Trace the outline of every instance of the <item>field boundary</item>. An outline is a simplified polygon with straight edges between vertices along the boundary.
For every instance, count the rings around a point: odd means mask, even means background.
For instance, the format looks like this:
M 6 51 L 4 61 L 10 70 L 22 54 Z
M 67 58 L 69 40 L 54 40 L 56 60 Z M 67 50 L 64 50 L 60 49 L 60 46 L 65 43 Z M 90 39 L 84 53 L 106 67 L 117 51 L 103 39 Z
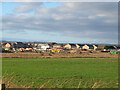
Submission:
M 50 58 L 55 57 L 68 58 L 66 57 L 70 58 L 68 57 L 75 58 L 118 58 L 118 54 L 109 54 L 105 53 L 99 54 L 64 54 L 58 53 L 60 54 L 55 54 L 49 55 L 49 53 L 45 54 L 37 53 L 2 53 L 2 56 L 0 57 L 5 58 Z

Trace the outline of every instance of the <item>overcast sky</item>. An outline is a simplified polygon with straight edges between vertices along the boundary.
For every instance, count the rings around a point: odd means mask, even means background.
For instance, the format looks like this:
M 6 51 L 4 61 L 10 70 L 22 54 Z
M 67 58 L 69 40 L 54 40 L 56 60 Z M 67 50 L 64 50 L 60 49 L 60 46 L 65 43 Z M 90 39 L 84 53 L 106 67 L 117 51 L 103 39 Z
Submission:
M 23 2 L 16 3 L 4 2 L 2 5 L 2 19 L 3 17 L 2 24 L 3 29 L 2 38 L 5 40 L 10 40 L 31 41 L 51 41 L 64 42 L 85 43 L 106 43 L 113 44 L 118 43 L 118 3 L 108 2 L 102 2 L 104 3 L 98 2 L 99 3 L 91 2 L 87 2 L 81 3 L 83 2 L 67 3 L 59 3 L 52 3 L 30 2 L 23 3 Z

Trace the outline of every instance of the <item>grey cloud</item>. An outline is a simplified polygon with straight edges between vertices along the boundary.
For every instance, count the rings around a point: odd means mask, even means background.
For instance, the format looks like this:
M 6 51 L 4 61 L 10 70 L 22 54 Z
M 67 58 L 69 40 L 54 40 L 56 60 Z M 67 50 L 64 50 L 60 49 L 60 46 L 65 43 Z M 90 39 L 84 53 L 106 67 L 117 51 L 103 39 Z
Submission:
M 112 40 L 116 40 L 117 38 L 117 3 L 80 3 L 76 2 L 78 3 L 62 3 L 62 6 L 54 8 L 47 8 L 41 7 L 41 3 L 32 3 L 28 4 L 24 3 L 23 6 L 19 7 L 15 9 L 15 12 L 22 12 L 26 13 L 31 11 L 35 11 L 35 14 L 32 15 L 28 14 L 16 15 L 10 16 L 12 15 L 7 16 L 3 16 L 3 30 L 17 30 L 18 32 L 21 30 L 31 30 L 54 33 L 55 32 L 61 34 L 61 36 L 71 37 L 82 38 L 100 39 L 104 40 L 105 39 Z M 25 9 L 22 7 L 26 7 Z
M 23 6 L 18 8 L 17 9 L 16 7 L 15 12 L 17 12 L 21 13 L 22 11 L 22 13 L 29 12 L 32 10 L 32 11 L 35 10 L 31 7 L 32 8 L 24 6 Z
M 14 12 L 19 13 L 25 13 L 33 11 L 40 7 L 41 7 L 42 3 L 43 2 L 34 3 L 36 2 L 22 2 L 18 4 L 21 4 L 21 6 L 17 8 L 15 8 Z

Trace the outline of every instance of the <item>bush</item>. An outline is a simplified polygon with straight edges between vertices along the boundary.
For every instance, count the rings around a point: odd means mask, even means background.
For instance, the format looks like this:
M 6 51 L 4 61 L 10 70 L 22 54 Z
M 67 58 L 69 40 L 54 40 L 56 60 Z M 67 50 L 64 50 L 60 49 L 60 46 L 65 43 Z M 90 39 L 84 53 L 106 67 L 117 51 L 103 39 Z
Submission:
M 41 56 L 44 56 L 44 53 L 41 53 Z
M 109 49 L 117 49 L 113 46 L 105 46 L 104 49 L 108 50 Z
M 52 53 L 49 53 L 49 56 L 52 56 Z

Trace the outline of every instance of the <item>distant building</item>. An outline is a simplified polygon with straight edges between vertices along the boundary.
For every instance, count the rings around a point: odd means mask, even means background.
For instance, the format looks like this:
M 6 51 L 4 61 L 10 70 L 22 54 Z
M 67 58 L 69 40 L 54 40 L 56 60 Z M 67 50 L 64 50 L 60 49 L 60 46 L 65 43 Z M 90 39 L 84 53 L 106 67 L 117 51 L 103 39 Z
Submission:
M 35 43 L 34 45 L 34 49 L 39 49 L 46 50 L 50 48 L 50 46 L 46 43 L 47 44 L 39 43 Z
M 82 44 L 77 44 L 77 47 L 81 48 L 79 49 L 91 50 L 96 50 L 97 49 L 97 45 L 85 44 L 86 45 Z
M 10 50 L 11 48 L 11 44 L 9 43 L 4 43 L 2 44 L 2 48 L 4 48 L 6 50 Z
M 75 44 L 67 44 L 63 47 L 66 49 L 76 49 L 77 47 L 77 45 Z
M 85 44 L 82 48 L 83 49 L 84 49 L 88 50 L 89 48 L 89 46 Z
M 82 49 L 84 45 L 85 44 L 75 44 L 78 46 L 76 47 Z
M 98 45 L 93 45 L 95 51 L 96 49 L 97 51 Z
M 96 50 L 104 50 L 104 45 L 98 45 Z
M 46 50 L 50 48 L 51 47 L 47 44 L 42 44 L 41 47 L 41 49 Z
M 20 48 L 24 48 L 24 44 L 21 42 L 15 42 L 13 45 L 14 48 L 16 49 Z
M 64 44 L 54 44 L 53 47 L 53 49 L 63 49 L 64 48 Z

